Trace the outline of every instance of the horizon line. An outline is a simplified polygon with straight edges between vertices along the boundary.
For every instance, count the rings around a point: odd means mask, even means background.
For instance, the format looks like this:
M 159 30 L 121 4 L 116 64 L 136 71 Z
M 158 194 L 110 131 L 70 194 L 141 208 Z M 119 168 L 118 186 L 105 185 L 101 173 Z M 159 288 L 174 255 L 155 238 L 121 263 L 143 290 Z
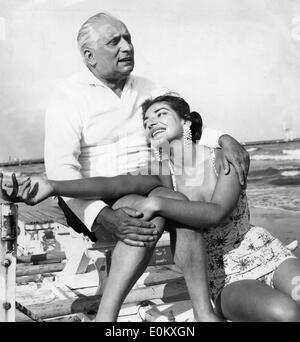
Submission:
M 42 164 L 44 163 L 44 159 L 45 158 L 42 157 L 38 158 L 34 158 L 22 159 L 7 161 L 0 162 L 0 167 L 11 166 L 16 166 L 34 164 Z M 271 144 L 296 142 L 300 141 L 300 136 L 299 138 L 291 139 L 292 140 L 278 139 L 266 140 L 258 141 L 242 142 L 240 143 L 244 146 L 261 145 Z

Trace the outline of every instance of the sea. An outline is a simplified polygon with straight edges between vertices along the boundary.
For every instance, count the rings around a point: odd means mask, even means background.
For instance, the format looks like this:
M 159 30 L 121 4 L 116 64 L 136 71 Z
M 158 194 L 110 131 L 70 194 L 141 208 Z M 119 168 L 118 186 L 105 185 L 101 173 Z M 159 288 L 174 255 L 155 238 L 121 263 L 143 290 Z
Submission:
M 249 206 L 268 209 L 270 208 L 294 211 L 300 211 L 300 139 L 296 141 L 285 142 L 283 141 L 274 143 L 262 142 L 255 144 L 245 145 L 246 150 L 249 152 L 251 161 L 247 184 L 247 193 L 250 204 Z M 23 162 L 18 165 L 14 165 L 0 164 L 0 172 L 4 172 L 6 176 L 14 172 L 19 175 L 41 175 L 46 172 L 42 160 L 39 162 L 29 163 Z
M 250 146 L 245 146 L 250 155 L 250 169 L 248 179 L 247 193 L 250 204 L 249 206 L 269 209 L 269 208 L 293 211 L 300 211 L 300 141 L 294 141 L 290 142 L 284 142 L 269 144 L 264 143 Z

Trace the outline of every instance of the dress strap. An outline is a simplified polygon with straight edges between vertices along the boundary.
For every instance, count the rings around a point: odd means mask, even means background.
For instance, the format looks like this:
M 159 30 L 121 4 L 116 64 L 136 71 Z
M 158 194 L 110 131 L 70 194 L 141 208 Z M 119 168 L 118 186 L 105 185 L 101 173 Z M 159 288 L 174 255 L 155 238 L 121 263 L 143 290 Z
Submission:
M 218 171 L 216 165 L 216 159 L 215 150 L 214 148 L 210 148 L 211 156 L 212 165 L 215 173 L 217 177 L 219 176 Z

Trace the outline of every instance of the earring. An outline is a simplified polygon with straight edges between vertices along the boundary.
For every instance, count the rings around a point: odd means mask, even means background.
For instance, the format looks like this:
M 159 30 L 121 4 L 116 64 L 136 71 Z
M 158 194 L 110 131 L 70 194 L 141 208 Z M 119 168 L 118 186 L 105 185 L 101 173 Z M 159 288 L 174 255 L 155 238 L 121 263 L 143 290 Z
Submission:
M 155 158 L 158 162 L 161 162 L 162 161 L 162 157 L 161 152 L 160 150 L 154 147 L 153 146 L 153 151 Z
M 192 142 L 192 135 L 190 127 L 185 123 L 184 122 L 183 129 L 183 136 L 184 146 L 187 146 L 191 144 Z

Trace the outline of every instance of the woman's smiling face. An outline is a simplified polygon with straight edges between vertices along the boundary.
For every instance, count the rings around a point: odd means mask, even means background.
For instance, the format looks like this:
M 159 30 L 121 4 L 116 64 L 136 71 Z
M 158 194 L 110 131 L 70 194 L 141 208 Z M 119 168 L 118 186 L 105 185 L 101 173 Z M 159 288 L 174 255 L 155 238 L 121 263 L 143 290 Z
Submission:
M 146 132 L 147 140 L 152 141 L 161 142 L 166 141 L 170 142 L 176 139 L 181 139 L 183 132 L 183 126 L 184 120 L 180 118 L 176 112 L 172 109 L 168 103 L 164 102 L 156 102 L 148 108 L 144 116 L 144 127 Z

